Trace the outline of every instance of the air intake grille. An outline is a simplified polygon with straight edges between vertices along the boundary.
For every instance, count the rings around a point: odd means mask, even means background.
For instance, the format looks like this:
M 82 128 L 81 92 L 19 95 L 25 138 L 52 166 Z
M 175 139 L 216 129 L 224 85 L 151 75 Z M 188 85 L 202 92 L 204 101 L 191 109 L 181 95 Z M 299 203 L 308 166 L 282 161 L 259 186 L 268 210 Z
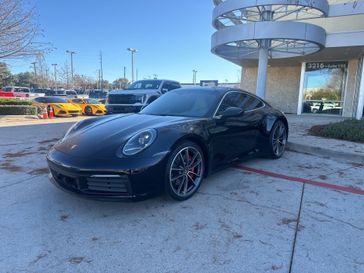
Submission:
M 107 176 L 87 177 L 86 180 L 88 191 L 103 192 L 122 193 L 126 193 L 128 192 L 127 185 L 129 182 L 128 176 L 124 175 L 122 176 L 115 176 L 109 177 Z
M 108 101 L 108 103 L 113 104 L 128 104 L 141 103 L 142 101 L 143 96 L 142 95 L 126 94 L 109 94 Z

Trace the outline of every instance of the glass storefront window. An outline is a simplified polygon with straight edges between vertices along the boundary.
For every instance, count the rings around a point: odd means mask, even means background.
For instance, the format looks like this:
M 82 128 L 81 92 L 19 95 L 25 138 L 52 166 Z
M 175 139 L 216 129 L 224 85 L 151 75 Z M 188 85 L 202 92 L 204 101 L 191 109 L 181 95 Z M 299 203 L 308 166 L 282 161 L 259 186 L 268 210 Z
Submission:
M 304 80 L 303 101 L 302 113 L 328 114 L 341 115 L 342 116 L 345 84 L 347 69 L 347 62 L 311 62 L 306 64 Z

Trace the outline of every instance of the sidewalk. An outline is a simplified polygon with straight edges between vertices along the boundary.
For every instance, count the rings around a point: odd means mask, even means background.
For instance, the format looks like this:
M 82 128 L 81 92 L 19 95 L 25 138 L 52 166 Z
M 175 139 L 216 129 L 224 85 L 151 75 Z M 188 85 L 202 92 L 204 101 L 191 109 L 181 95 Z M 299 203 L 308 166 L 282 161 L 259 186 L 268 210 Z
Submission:
M 337 159 L 358 163 L 364 163 L 364 144 L 356 143 L 347 141 L 331 139 L 308 135 L 308 129 L 315 125 L 320 125 L 337 122 L 344 120 L 345 118 L 340 117 L 311 115 L 303 115 L 299 116 L 290 114 L 287 116 L 289 123 L 289 127 L 290 129 L 287 149 L 293 151 Z

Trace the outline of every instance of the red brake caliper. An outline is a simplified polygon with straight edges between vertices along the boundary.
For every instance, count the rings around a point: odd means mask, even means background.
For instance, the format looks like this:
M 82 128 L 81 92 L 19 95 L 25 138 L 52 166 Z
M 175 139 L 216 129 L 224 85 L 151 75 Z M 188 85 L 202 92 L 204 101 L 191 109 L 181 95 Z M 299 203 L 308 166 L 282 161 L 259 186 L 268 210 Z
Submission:
M 192 173 L 191 175 L 190 173 L 190 177 L 193 179 L 194 179 L 193 175 L 194 177 L 195 169 L 197 167 L 193 167 L 191 172 L 190 170 L 189 173 L 193 172 Z M 188 160 L 190 161 L 192 158 L 190 154 L 188 154 Z M 193 163 L 194 162 L 191 162 L 191 166 Z

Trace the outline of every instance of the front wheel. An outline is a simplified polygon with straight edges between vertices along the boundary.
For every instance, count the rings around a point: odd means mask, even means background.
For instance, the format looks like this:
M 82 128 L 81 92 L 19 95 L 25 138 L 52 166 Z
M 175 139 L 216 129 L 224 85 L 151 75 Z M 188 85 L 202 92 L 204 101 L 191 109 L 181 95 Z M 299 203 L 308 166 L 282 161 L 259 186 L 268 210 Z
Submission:
M 203 153 L 199 146 L 192 142 L 187 141 L 175 148 L 168 161 L 166 170 L 165 187 L 166 193 L 172 198 L 179 201 L 183 201 L 189 199 L 192 195 L 196 193 L 202 182 L 205 170 L 205 165 Z
M 269 156 L 274 159 L 280 158 L 284 153 L 285 151 L 287 140 L 287 128 L 283 121 L 279 120 L 274 124 L 269 137 Z

